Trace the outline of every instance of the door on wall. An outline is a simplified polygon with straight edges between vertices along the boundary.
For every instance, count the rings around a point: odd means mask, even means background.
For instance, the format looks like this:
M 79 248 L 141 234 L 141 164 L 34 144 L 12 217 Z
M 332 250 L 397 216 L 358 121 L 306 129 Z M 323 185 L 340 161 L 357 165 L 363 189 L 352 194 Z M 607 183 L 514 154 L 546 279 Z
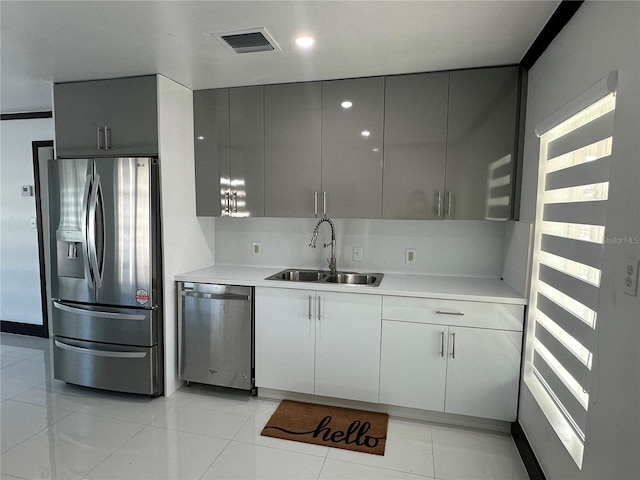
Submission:
M 31 226 L 37 236 L 38 262 L 39 268 L 38 272 L 23 273 L 28 276 L 30 273 L 38 275 L 40 284 L 39 293 L 40 309 L 41 315 L 37 315 L 36 321 L 32 323 L 23 322 L 19 320 L 1 320 L 0 325 L 2 332 L 43 337 L 48 338 L 49 334 L 48 287 L 47 273 L 49 262 L 48 205 L 48 176 L 47 169 L 48 161 L 54 158 L 53 140 L 46 141 L 32 141 L 33 185 L 22 185 L 22 197 L 32 197 L 35 204 L 35 217 L 31 217 Z M 35 292 L 29 292 L 29 302 L 33 302 L 32 313 L 37 311 L 35 306 L 38 299 L 33 297 Z M 35 246 L 35 240 L 30 232 L 27 236 L 22 237 L 23 241 L 31 243 L 32 239 Z M 24 280 L 22 278 L 16 282 Z M 38 323 L 41 318 L 42 323 Z

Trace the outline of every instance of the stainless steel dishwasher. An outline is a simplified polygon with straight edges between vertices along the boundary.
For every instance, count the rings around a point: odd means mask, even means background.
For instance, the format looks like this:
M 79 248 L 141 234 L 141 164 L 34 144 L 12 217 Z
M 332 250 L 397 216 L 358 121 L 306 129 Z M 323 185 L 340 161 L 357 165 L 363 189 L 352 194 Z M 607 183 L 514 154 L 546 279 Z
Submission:
M 221 285 L 202 283 L 178 282 L 178 362 L 179 376 L 181 380 L 252 391 L 255 396 L 256 392 L 254 379 L 254 332 L 253 287 Z

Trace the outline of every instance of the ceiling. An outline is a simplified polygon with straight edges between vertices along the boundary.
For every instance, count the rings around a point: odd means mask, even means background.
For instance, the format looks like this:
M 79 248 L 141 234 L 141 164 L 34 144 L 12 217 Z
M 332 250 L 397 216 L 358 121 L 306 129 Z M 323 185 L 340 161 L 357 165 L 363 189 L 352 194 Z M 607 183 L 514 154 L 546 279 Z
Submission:
M 0 112 L 8 113 L 51 110 L 51 83 L 159 73 L 192 89 L 289 82 L 442 70 L 518 63 L 559 4 L 561 0 L 463 1 L 404 1 L 398 0 L 316 1 L 19 1 L 1 0 L 0 5 Z M 234 54 L 210 34 L 255 28 L 264 27 L 282 49 L 269 52 Z M 311 34 L 317 41 L 311 49 L 299 50 L 293 40 L 300 34 Z

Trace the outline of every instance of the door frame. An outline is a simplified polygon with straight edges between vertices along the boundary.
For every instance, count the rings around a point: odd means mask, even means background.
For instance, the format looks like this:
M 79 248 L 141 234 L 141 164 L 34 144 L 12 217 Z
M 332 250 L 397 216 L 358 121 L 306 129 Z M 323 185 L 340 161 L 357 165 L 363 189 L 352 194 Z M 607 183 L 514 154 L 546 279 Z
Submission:
M 41 199 L 42 188 L 40 180 L 40 168 L 39 149 L 45 147 L 54 147 L 53 139 L 44 141 L 32 141 L 32 154 L 34 178 L 34 192 L 36 211 L 36 227 L 38 238 L 38 248 L 40 280 L 40 299 L 42 311 L 42 325 L 23 323 L 19 322 L 5 321 L 0 321 L 0 332 L 9 333 L 49 338 L 49 320 L 48 309 L 47 284 L 45 245 L 45 239 L 43 227 L 43 213 Z

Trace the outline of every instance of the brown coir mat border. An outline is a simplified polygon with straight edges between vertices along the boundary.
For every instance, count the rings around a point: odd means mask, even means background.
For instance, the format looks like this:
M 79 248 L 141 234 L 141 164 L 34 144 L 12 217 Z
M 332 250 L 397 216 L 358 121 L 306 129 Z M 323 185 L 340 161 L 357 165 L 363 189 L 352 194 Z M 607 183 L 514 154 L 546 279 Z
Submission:
M 384 455 L 388 423 L 388 414 L 287 400 L 283 400 L 262 431 L 260 435 L 301 442 L 315 444 L 378 455 Z

